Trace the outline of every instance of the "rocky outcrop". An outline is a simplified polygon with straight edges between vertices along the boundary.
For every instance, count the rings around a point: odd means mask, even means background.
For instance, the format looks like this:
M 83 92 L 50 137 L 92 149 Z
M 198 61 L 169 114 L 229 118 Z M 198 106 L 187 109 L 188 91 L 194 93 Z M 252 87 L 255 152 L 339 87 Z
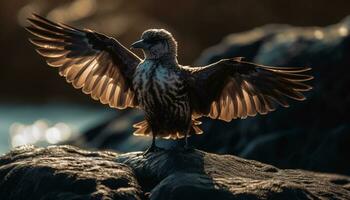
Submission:
M 114 160 L 117 154 L 110 152 L 90 152 L 77 149 L 70 146 L 66 146 L 42 148 L 38 148 L 31 146 L 23 146 L 8 153 L 0 158 L 0 200 L 85 200 L 89 199 L 100 200 L 123 199 L 127 200 L 132 199 L 140 200 L 142 196 L 141 189 L 132 170 L 128 167 L 122 164 L 118 164 Z
M 206 149 L 207 141 L 219 143 L 211 151 L 219 150 L 228 153 L 233 153 L 246 158 L 258 160 L 284 168 L 300 168 L 328 172 L 340 173 L 350 175 L 350 160 L 347 155 L 350 150 L 350 130 L 348 112 L 350 108 L 350 93 L 346 91 L 350 82 L 348 74 L 350 63 L 350 16 L 338 23 L 325 27 L 298 27 L 283 25 L 269 25 L 253 29 L 244 33 L 231 34 L 226 37 L 218 44 L 206 50 L 198 60 L 199 64 L 212 63 L 223 57 L 245 56 L 249 60 L 267 65 L 282 66 L 310 66 L 315 79 L 311 83 L 314 88 L 307 96 L 307 101 L 293 103 L 289 109 L 280 109 L 266 116 L 261 116 L 254 118 L 232 122 L 227 128 L 223 128 L 217 133 L 217 126 L 221 127 L 219 123 L 213 121 L 209 131 L 209 135 L 196 139 L 197 147 Z M 219 140 L 225 137 L 228 142 L 223 145 L 217 141 L 211 140 L 216 138 Z
M 218 199 L 222 200 L 231 199 L 285 199 L 350 199 L 350 177 L 331 174 L 325 174 L 299 170 L 285 170 L 255 161 L 243 159 L 232 155 L 220 155 L 208 153 L 199 150 L 185 151 L 180 149 L 164 150 L 143 156 L 143 152 L 137 152 L 122 154 L 101 151 L 95 152 L 84 151 L 70 146 L 57 146 L 46 148 L 36 148 L 32 146 L 27 146 L 16 149 L 0 158 L 0 200 L 36 199 L 132 199 L 173 200 Z

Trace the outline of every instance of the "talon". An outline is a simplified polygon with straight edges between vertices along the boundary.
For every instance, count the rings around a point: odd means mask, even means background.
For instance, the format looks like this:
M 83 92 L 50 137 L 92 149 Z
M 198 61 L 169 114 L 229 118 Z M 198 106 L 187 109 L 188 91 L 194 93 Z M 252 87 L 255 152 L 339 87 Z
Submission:
M 162 150 L 163 149 L 154 145 L 153 145 L 147 149 L 143 154 L 145 156 L 150 153 L 158 152 Z
M 195 149 L 193 146 L 186 144 L 185 143 L 184 147 L 183 147 L 185 152 L 193 152 Z
M 185 152 L 192 152 L 194 149 L 194 147 L 189 144 L 188 139 L 188 133 L 185 134 L 184 143 L 185 141 L 183 148 Z

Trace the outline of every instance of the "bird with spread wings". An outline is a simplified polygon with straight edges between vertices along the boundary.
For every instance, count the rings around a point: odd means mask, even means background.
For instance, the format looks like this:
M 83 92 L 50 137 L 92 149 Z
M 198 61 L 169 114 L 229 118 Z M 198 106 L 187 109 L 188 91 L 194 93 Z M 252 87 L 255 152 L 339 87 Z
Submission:
M 149 29 L 142 34 L 141 39 L 131 45 L 134 48 L 141 48 L 144 54 L 143 60 L 115 39 L 94 31 L 86 29 L 80 29 L 61 23 L 56 23 L 38 15 L 34 14 L 29 19 L 30 25 L 26 29 L 36 37 L 29 39 L 35 46 L 38 53 L 45 58 L 48 65 L 57 68 L 60 74 L 77 89 L 81 88 L 83 92 L 90 95 L 94 99 L 113 108 L 124 109 L 129 107 L 142 109 L 145 114 L 145 120 L 135 124 L 135 135 L 149 135 L 154 138 L 148 152 L 154 151 L 158 149 L 154 142 L 156 137 L 175 139 L 184 138 L 187 148 L 187 137 L 194 134 L 199 134 L 203 132 L 198 126 L 202 123 L 197 119 L 203 116 L 226 121 L 261 114 L 266 114 L 276 109 L 278 105 L 285 107 L 289 106 L 288 99 L 303 101 L 305 98 L 302 92 L 309 91 L 312 87 L 304 83 L 314 78 L 306 73 L 311 68 L 305 67 L 275 67 L 261 65 L 245 61 L 240 57 L 224 59 L 206 66 L 181 66 L 177 60 L 177 43 L 172 34 L 163 29 Z

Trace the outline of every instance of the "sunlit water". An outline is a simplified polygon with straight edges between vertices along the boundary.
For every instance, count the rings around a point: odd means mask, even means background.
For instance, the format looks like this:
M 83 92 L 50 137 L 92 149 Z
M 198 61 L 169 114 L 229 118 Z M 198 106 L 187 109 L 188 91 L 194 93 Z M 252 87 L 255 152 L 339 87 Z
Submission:
M 75 104 L 51 103 L 50 104 L 38 105 L 26 105 L 4 104 L 0 104 L 0 154 L 5 153 L 15 146 L 30 143 L 41 145 L 55 144 L 75 136 L 86 130 L 111 117 L 116 111 L 103 106 L 99 107 L 93 107 Z

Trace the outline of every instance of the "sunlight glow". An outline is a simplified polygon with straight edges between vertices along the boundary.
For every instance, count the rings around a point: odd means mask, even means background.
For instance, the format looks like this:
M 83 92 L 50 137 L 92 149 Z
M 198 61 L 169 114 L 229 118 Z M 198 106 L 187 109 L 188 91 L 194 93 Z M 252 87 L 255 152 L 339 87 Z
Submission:
M 21 124 L 16 122 L 11 125 L 9 130 L 11 138 L 11 143 L 12 147 L 15 147 L 28 144 L 35 144 L 41 142 L 52 144 L 56 144 L 67 140 L 71 137 L 72 133 L 72 129 L 68 125 L 64 123 L 56 123 L 54 126 L 50 127 L 48 122 L 44 120 L 38 120 L 30 125 Z
M 343 36 L 347 36 L 349 31 L 348 30 L 346 27 L 343 26 L 338 29 L 340 35 Z
M 48 17 L 53 19 L 57 21 L 61 21 L 66 22 L 79 20 L 92 15 L 96 10 L 97 4 L 96 0 L 76 0 L 68 4 L 66 4 L 51 11 L 48 15 Z
M 314 32 L 314 36 L 318 39 L 323 39 L 324 37 L 324 33 L 320 30 L 315 30 Z

